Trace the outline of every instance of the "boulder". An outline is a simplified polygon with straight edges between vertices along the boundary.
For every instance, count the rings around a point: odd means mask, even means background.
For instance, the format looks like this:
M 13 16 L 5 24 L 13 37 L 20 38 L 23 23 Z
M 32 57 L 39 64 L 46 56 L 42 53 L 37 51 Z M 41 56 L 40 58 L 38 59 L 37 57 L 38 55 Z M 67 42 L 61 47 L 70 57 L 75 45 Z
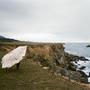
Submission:
M 69 78 L 70 80 L 74 80 L 78 82 L 87 83 L 88 83 L 88 79 L 84 72 L 80 71 L 82 72 L 78 71 L 74 71 L 68 70 L 64 68 L 60 67 L 56 67 L 56 69 L 55 73 L 58 75 L 65 76 Z
M 76 82 L 88 83 L 88 78 L 84 76 L 83 75 L 83 74 L 77 71 L 75 72 L 76 71 L 71 71 L 70 75 L 70 79 L 73 80 L 78 81 Z
M 64 68 L 60 67 L 56 67 L 56 71 L 55 72 L 57 75 L 68 76 L 68 70 Z

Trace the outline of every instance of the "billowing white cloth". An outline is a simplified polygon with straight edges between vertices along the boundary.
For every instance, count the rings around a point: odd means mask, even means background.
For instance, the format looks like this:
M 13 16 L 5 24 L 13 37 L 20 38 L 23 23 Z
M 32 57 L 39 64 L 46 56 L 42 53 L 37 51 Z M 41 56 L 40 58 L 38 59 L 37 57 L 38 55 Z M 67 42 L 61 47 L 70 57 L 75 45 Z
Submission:
M 28 46 L 20 46 L 18 47 L 7 54 L 2 58 L 2 63 L 1 61 L 2 65 L 2 68 L 9 68 L 18 63 L 22 60 L 26 53 L 27 47 Z

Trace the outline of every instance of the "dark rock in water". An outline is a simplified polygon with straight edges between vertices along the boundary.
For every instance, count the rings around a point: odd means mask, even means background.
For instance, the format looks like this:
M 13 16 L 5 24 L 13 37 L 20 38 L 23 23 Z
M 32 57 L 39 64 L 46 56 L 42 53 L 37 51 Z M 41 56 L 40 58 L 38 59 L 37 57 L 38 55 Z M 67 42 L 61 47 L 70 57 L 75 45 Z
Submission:
M 83 66 L 78 69 L 82 70 L 86 68 L 87 67 Z
M 90 47 L 90 45 L 85 46 L 88 47 Z
M 81 60 L 85 60 L 85 57 L 81 56 L 78 58 Z
M 77 64 L 77 61 L 74 62 Z
M 89 60 L 84 57 L 82 56 L 78 58 L 83 61 L 87 61 Z
M 78 61 L 79 59 L 77 58 L 79 57 L 71 54 L 65 53 L 65 57 L 68 62 L 73 61 Z
M 79 66 L 81 65 L 79 64 L 78 64 Z
M 73 64 L 74 63 L 69 63 L 68 67 L 66 68 L 69 70 L 76 71 L 77 65 Z
M 76 61 L 75 62 L 80 60 L 85 61 L 89 61 L 89 60 L 82 56 L 73 55 L 71 54 L 65 53 L 65 57 L 68 62 L 72 61 Z
M 89 76 L 87 77 L 90 77 L 90 73 L 89 71 Z
M 83 61 L 89 61 L 89 59 L 84 58 L 86 59 L 82 60 Z

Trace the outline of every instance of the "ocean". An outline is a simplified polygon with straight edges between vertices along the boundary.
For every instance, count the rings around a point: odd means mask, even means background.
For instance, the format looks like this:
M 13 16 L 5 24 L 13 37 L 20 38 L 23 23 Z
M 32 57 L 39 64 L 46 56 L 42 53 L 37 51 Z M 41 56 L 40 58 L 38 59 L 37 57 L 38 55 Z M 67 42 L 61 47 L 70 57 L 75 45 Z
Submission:
M 90 43 L 65 43 L 64 47 L 65 45 L 65 51 L 69 52 L 70 53 L 76 54 L 77 55 L 86 57 L 90 58 L 90 47 L 85 47 L 89 44 L 90 46 Z
M 76 65 L 77 65 L 78 69 L 79 68 L 83 66 L 87 67 L 86 68 L 82 70 L 85 74 L 89 76 L 90 70 L 90 47 L 85 47 L 88 45 L 90 45 L 90 43 L 65 43 L 64 48 L 65 46 L 65 51 L 71 54 L 78 55 L 78 56 L 82 56 L 86 57 L 89 61 L 83 61 L 79 60 L 77 64 L 76 63 L 72 62 Z M 88 77 L 88 82 L 90 82 L 90 77 Z

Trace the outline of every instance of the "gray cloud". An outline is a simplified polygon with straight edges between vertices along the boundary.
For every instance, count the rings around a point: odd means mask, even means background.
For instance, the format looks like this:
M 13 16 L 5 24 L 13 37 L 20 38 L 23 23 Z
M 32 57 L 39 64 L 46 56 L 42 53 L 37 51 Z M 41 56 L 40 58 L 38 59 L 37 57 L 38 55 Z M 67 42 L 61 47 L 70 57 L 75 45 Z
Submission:
M 89 13 L 90 5 L 90 1 L 88 0 L 52 0 L 0 0 L 0 33 L 9 36 L 13 37 L 14 34 L 24 34 L 31 33 L 29 34 L 36 33 L 34 34 L 39 33 L 45 34 L 44 33 L 52 34 L 52 39 L 64 41 L 71 41 L 71 38 L 73 42 L 73 40 L 80 41 L 90 41 L 89 36 L 90 30 L 90 11 Z M 26 37 L 25 39 L 27 39 Z

